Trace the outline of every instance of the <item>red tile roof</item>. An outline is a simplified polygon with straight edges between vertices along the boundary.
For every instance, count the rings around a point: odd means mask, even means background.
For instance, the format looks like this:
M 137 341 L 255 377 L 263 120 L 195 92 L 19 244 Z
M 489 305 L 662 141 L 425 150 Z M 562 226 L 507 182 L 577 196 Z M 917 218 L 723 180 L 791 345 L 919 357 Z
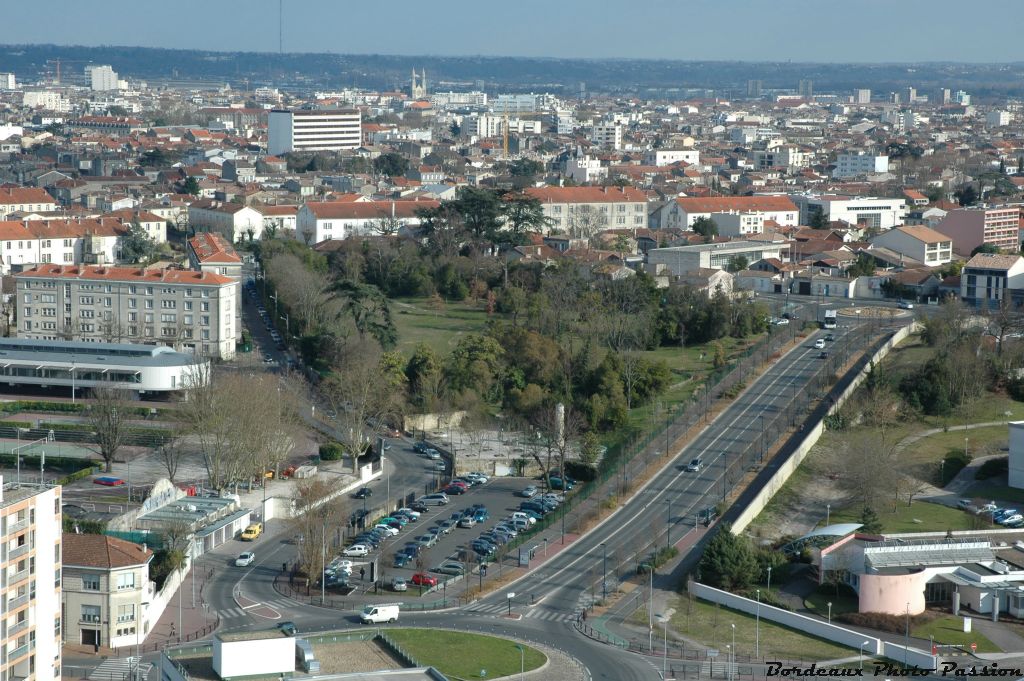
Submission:
M 122 568 L 147 564 L 152 558 L 154 552 L 137 544 L 105 535 L 64 533 L 62 537 L 63 551 L 62 557 L 64 566 L 82 567 L 103 569 Z
M 42 188 L 18 187 L 0 187 L 0 204 L 23 204 L 32 203 L 53 204 L 55 199 Z
M 203 232 L 191 238 L 188 243 L 191 250 L 195 253 L 197 260 L 201 263 L 242 263 L 236 251 L 224 237 L 217 233 Z
M 83 279 L 92 280 L 121 281 L 147 283 L 164 283 L 218 286 L 228 284 L 234 284 L 235 280 L 225 276 L 212 273 L 181 270 L 170 270 L 84 265 L 70 265 L 40 264 L 15 275 L 16 277 L 33 278 Z

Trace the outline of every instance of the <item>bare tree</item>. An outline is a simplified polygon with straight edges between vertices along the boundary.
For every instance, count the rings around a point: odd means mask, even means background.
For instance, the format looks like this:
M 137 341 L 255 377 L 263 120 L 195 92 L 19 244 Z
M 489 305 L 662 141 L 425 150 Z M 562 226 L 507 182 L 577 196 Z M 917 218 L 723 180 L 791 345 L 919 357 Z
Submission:
M 583 204 L 575 207 L 569 217 L 569 229 L 570 235 L 576 238 L 589 239 L 608 226 L 608 216 L 604 211 L 588 204 Z
M 157 456 L 167 472 L 170 481 L 174 482 L 184 456 L 184 450 L 181 440 L 175 437 L 168 440 L 158 447 L 156 451 Z
M 266 264 L 266 274 L 273 283 L 284 303 L 296 317 L 296 321 L 300 326 L 300 335 L 305 335 L 320 325 L 325 319 L 324 311 L 328 300 L 326 293 L 329 282 L 326 274 L 309 269 L 298 257 L 290 253 L 281 253 L 268 260 Z
M 404 225 L 404 221 L 391 215 L 386 214 L 382 214 L 379 218 L 373 221 L 370 226 L 371 230 L 376 234 L 382 236 L 389 236 L 396 235 Z
M 93 390 L 92 399 L 84 413 L 87 421 L 95 435 L 96 443 L 94 451 L 104 459 L 106 471 L 111 471 L 113 462 L 131 429 L 128 419 L 129 415 L 129 401 L 127 391 L 118 388 L 98 387 Z
M 325 567 L 325 559 L 332 555 L 332 540 L 339 525 L 344 525 L 347 509 L 347 503 L 342 496 L 327 500 L 335 489 L 327 480 L 319 478 L 311 478 L 297 482 L 295 499 L 296 514 L 290 523 L 298 546 L 298 564 L 300 571 L 311 577 L 322 574 Z

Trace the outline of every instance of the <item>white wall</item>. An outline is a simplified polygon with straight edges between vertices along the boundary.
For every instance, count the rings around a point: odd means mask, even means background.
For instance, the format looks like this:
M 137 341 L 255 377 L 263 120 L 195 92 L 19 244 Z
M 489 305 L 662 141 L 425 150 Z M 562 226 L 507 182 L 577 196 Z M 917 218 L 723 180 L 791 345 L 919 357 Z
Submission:
M 1024 421 L 1018 421 L 1009 423 L 1009 486 L 1024 489 Z
M 29 610 L 36 631 L 35 674 L 36 681 L 56 681 L 60 677 L 54 674 L 55 667 L 60 666 L 60 639 L 54 633 L 54 620 L 61 615 L 61 590 L 53 586 L 53 578 L 59 566 L 53 547 L 61 544 L 62 519 L 59 513 L 55 513 L 55 501 L 61 488 L 55 487 L 42 492 L 35 498 L 36 528 L 36 573 L 39 577 L 39 585 L 36 590 L 35 607 Z M 68 625 L 62 622 L 62 629 Z
M 295 638 L 287 636 L 268 634 L 268 638 L 238 641 L 224 641 L 215 636 L 212 643 L 212 665 L 215 672 L 221 677 L 240 677 L 257 675 L 264 676 L 295 672 Z

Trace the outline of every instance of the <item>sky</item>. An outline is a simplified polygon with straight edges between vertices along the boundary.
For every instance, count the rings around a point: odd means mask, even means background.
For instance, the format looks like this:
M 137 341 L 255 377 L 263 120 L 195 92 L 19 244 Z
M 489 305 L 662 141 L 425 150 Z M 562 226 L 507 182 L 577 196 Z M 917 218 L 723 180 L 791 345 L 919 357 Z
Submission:
M 352 0 L 283 0 L 283 45 L 286 52 L 327 52 L 353 54 L 454 55 L 750 61 L 847 62 L 920 62 L 924 61 L 1001 62 L 1022 60 L 1020 30 L 1024 22 L 1024 0 L 736 0 L 570 0 L 462 1 L 386 0 L 377 3 Z M 124 45 L 226 51 L 278 51 L 278 0 L 182 0 L 172 3 L 144 0 L 53 0 L 37 2 L 4 2 L 3 21 L 18 31 L 0 31 L 0 43 L 79 45 Z

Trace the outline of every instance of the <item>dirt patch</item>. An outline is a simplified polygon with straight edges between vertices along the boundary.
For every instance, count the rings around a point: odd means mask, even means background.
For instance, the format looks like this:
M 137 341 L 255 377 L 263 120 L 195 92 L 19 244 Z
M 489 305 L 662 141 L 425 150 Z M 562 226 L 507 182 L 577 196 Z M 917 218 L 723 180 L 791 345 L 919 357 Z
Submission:
M 312 643 L 314 654 L 321 665 L 321 673 L 326 674 L 354 673 L 401 669 L 407 667 L 396 658 L 382 645 L 375 640 L 367 641 Z

